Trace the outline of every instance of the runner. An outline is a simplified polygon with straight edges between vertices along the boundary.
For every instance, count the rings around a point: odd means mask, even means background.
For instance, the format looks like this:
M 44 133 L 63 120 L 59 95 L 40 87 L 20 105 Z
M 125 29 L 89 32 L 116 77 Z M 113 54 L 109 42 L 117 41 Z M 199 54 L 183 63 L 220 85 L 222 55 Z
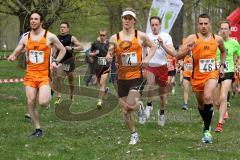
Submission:
M 64 21 L 65 22 L 61 22 L 60 27 L 60 34 L 57 36 L 61 43 L 62 43 L 66 50 L 66 53 L 62 60 L 59 62 L 63 65 L 57 69 L 56 72 L 57 79 L 58 85 L 57 83 L 58 89 L 59 90 L 61 90 L 65 76 L 65 74 L 68 78 L 68 80 L 70 88 L 70 98 L 71 102 L 73 100 L 74 82 L 74 73 L 75 67 L 74 56 L 73 51 L 79 51 L 83 50 L 83 47 L 75 36 L 69 34 L 69 27 L 70 27 L 68 22 Z M 56 98 L 55 104 L 59 104 L 61 101 L 61 93 L 58 92 Z M 58 55 L 58 51 L 57 54 L 55 55 Z
M 164 126 L 165 122 L 165 115 L 164 115 L 166 99 L 167 97 L 167 93 L 169 92 L 168 77 L 167 57 L 167 53 L 169 55 L 175 56 L 175 49 L 174 49 L 172 40 L 171 36 L 167 33 L 161 32 L 161 18 L 155 16 L 150 18 L 150 22 L 152 33 L 148 34 L 149 37 L 151 41 L 157 45 L 157 49 L 154 55 L 151 59 L 149 65 L 147 69 L 147 84 L 148 97 L 146 109 L 145 113 L 146 113 L 147 120 L 150 116 L 152 109 L 153 111 L 152 98 L 152 92 L 153 86 L 156 82 L 158 85 L 159 89 L 160 103 L 158 113 L 158 119 L 157 121 L 159 126 Z M 140 123 L 144 123 L 143 117 L 140 121 Z
M 16 60 L 17 55 L 21 52 L 22 49 L 26 48 L 27 52 L 27 67 L 26 74 L 24 80 L 24 84 L 26 87 L 26 92 L 28 107 L 28 111 L 36 129 L 32 136 L 34 137 L 38 137 L 42 136 L 42 131 L 40 126 L 39 115 L 36 109 L 36 100 L 38 97 L 38 103 L 42 106 L 47 107 L 49 102 L 51 99 L 51 89 L 49 84 L 50 82 L 49 75 L 50 73 L 49 68 L 56 68 L 61 59 L 64 57 L 66 50 L 58 39 L 57 36 L 42 28 L 43 20 L 43 15 L 37 11 L 33 11 L 30 15 L 30 23 L 31 31 L 27 34 L 22 37 L 18 45 L 11 55 L 8 57 L 8 61 L 12 61 Z M 60 51 L 58 56 L 51 65 L 50 62 L 50 54 L 52 46 L 54 46 Z
M 230 33 L 230 29 L 231 27 L 229 22 L 227 21 L 223 21 L 220 25 L 220 34 L 222 37 L 224 41 L 224 45 L 226 49 L 226 68 L 224 69 L 225 75 L 225 77 L 219 79 L 217 88 L 215 89 L 214 100 L 216 106 L 219 110 L 219 120 L 217 126 L 215 130 L 217 132 L 222 132 L 223 130 L 222 125 L 224 121 L 224 119 L 228 118 L 227 107 L 227 101 L 228 93 L 231 89 L 232 81 L 234 78 L 234 55 L 238 56 L 239 57 L 240 56 L 239 45 L 237 41 L 229 37 Z M 218 49 L 217 55 L 217 59 L 218 65 L 220 62 L 220 52 Z
M 172 55 L 167 55 L 167 59 L 168 63 L 167 62 L 168 70 L 168 82 L 172 87 L 172 95 L 176 94 L 175 93 L 175 87 L 176 81 L 175 83 L 176 69 L 176 61 L 175 57 L 171 56 Z
M 183 89 L 184 93 L 183 91 L 184 102 L 182 108 L 183 110 L 187 110 L 189 109 L 188 102 L 189 96 L 189 92 L 191 84 L 191 82 L 190 78 L 192 75 L 193 66 L 192 65 L 193 61 L 192 63 L 192 55 L 188 55 L 184 58 L 183 67 Z
M 225 58 L 226 54 L 222 38 L 212 33 L 211 32 L 211 20 L 209 15 L 205 14 L 201 14 L 198 19 L 198 27 L 199 33 L 193 34 L 187 37 L 186 44 L 183 45 L 183 48 L 177 56 L 177 60 L 183 58 L 187 55 L 192 53 L 193 61 L 193 70 L 191 79 L 192 87 L 198 102 L 198 109 L 204 123 L 202 142 L 207 143 L 212 143 L 212 137 L 210 131 L 210 126 L 212 118 L 213 110 L 213 92 L 217 85 L 217 80 L 219 75 L 219 71 L 216 68 L 217 48 L 219 48 L 221 53 L 220 58 L 220 76 L 224 76 Z
M 107 82 L 110 69 L 109 70 L 110 64 L 107 62 L 106 57 L 109 46 L 109 42 L 107 39 L 107 31 L 104 29 L 100 29 L 99 34 L 99 38 L 91 45 L 90 54 L 93 58 L 94 59 L 96 59 L 96 63 L 94 67 L 95 73 L 97 77 L 98 81 L 99 89 L 99 98 L 97 104 L 97 108 L 100 109 L 102 108 L 103 104 L 103 98 L 108 89 L 106 86 L 106 82 Z
M 117 81 L 119 100 L 121 109 L 123 113 L 128 127 L 131 133 L 131 139 L 129 144 L 133 145 L 137 143 L 139 140 L 138 134 L 134 125 L 134 121 L 132 111 L 138 110 L 139 106 L 143 106 L 142 102 L 139 100 L 140 96 L 140 92 L 143 90 L 144 84 L 146 81 L 143 79 L 142 68 L 147 66 L 151 58 L 154 54 L 156 50 L 156 46 L 150 41 L 146 34 L 135 29 L 136 18 L 136 14 L 134 10 L 130 8 L 128 8 L 123 11 L 122 16 L 122 21 L 123 29 L 118 33 L 113 35 L 110 40 L 110 45 L 107 57 L 108 60 L 112 60 L 113 56 L 115 55 L 118 66 L 118 83 Z M 142 58 L 143 55 L 142 50 L 143 47 L 148 47 L 150 48 L 148 56 Z

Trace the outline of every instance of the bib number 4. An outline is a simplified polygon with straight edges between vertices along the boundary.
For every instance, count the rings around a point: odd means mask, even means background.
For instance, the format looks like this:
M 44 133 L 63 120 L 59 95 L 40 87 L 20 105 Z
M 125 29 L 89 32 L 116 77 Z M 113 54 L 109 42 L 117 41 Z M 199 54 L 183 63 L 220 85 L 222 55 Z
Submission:
M 135 52 L 132 52 L 128 53 L 122 53 L 121 58 L 123 67 L 124 66 L 136 66 L 138 61 L 137 60 L 137 56 Z

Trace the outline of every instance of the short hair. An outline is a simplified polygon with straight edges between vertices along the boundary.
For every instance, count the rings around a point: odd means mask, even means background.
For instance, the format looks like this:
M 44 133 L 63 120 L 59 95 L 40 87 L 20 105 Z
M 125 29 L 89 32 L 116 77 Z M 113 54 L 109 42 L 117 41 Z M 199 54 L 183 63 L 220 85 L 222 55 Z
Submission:
M 65 24 L 66 24 L 68 28 L 70 27 L 69 23 L 66 21 L 62 21 L 60 24 L 60 25 Z
M 156 16 L 154 16 L 150 17 L 150 20 L 149 20 L 151 24 L 151 20 L 153 19 L 157 19 L 159 22 L 160 24 L 161 22 L 162 21 L 160 17 Z
M 42 13 L 38 10 L 33 10 L 32 12 L 31 10 L 30 16 L 28 17 L 30 17 L 34 14 L 38 14 L 40 17 L 40 22 L 43 22 L 44 21 L 44 17 Z
M 200 14 L 198 18 L 198 19 L 201 18 L 208 18 L 211 22 L 211 17 L 209 15 L 205 13 L 201 14 Z
M 101 32 L 106 32 L 107 34 L 107 30 L 103 28 L 100 28 L 99 31 L 99 35 L 100 33 Z
M 230 29 L 231 29 L 231 25 L 230 21 L 226 20 L 223 21 L 222 22 L 221 20 L 220 25 L 225 23 L 228 24 L 229 28 Z

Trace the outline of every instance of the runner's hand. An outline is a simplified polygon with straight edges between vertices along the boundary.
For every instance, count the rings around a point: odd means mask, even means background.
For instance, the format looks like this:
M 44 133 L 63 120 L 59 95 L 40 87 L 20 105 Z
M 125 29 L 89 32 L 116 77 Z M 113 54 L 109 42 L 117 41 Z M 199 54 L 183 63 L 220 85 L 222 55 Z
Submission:
M 158 39 L 157 39 L 161 47 L 163 46 L 163 39 L 159 36 L 158 35 Z
M 223 78 L 225 76 L 224 73 L 224 65 L 221 65 L 219 69 L 219 74 L 220 78 Z
M 10 62 L 11 62 L 15 60 L 16 60 L 16 56 L 13 54 L 12 54 L 6 59 Z
M 56 62 L 52 62 L 54 63 L 51 63 L 50 68 L 52 70 L 58 68 L 58 64 L 57 66 Z

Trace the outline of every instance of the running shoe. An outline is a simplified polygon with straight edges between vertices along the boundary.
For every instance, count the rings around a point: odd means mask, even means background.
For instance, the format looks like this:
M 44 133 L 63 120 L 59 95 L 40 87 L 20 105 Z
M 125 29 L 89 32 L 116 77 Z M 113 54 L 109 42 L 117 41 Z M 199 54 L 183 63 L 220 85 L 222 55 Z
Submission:
M 209 130 L 205 130 L 203 133 L 202 142 L 205 143 L 212 143 L 212 136 Z
M 188 110 L 189 108 L 187 104 L 183 104 L 182 109 L 184 110 Z
M 163 127 L 165 124 L 166 118 L 165 120 L 165 115 L 164 114 L 162 115 L 161 116 L 158 109 L 158 125 Z
M 97 107 L 98 109 L 102 109 L 102 100 L 98 100 Z
M 55 105 L 60 104 L 62 101 L 62 97 L 56 97 Z
M 216 128 L 215 131 L 216 132 L 220 133 L 221 132 L 223 131 L 222 124 L 220 123 L 218 123 Z
M 139 141 L 139 137 L 137 133 L 133 133 L 131 136 L 130 142 L 129 143 L 130 145 L 134 145 Z
M 31 134 L 31 137 L 35 137 L 38 138 L 42 136 L 42 134 L 43 134 L 41 129 L 36 129 L 34 133 Z
M 145 111 L 146 120 L 147 119 L 149 119 L 151 115 L 152 109 L 153 111 L 153 106 L 152 105 L 150 106 L 147 105 Z

